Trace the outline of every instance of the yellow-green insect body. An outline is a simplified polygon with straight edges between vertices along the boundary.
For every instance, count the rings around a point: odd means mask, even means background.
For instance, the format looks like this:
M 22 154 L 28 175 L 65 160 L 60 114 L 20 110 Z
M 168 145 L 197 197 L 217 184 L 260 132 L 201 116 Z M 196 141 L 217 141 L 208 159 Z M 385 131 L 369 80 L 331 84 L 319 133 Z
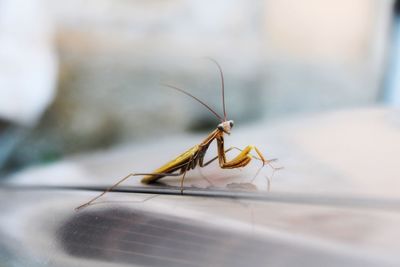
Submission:
M 148 184 L 154 182 L 159 179 L 165 176 L 167 175 L 165 175 L 161 176 L 160 174 L 164 174 L 171 173 L 183 168 L 187 168 L 187 164 L 191 159 L 195 157 L 199 150 L 199 145 L 194 146 L 167 163 L 152 172 L 152 174 L 144 176 L 141 180 L 142 183 L 144 183 Z

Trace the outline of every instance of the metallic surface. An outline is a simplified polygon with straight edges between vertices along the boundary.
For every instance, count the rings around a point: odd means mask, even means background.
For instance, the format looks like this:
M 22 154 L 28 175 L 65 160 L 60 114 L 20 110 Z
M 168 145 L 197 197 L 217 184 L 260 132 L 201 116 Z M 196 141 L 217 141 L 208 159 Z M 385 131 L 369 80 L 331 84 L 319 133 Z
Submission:
M 168 266 L 350 266 L 395 266 L 396 261 L 376 255 L 365 255 L 352 249 L 334 247 L 305 238 L 301 238 L 294 233 L 288 235 L 281 232 L 267 231 L 253 218 L 251 221 L 239 219 L 235 221 L 229 213 L 229 206 L 233 206 L 240 216 L 248 217 L 248 209 L 253 205 L 254 213 L 269 209 L 270 200 L 288 202 L 296 200 L 277 195 L 264 198 L 260 196 L 257 200 L 246 198 L 246 193 L 234 192 L 229 196 L 217 191 L 207 190 L 208 199 L 203 196 L 190 196 L 156 195 L 145 193 L 126 193 L 122 192 L 110 193 L 112 200 L 122 198 L 117 203 L 107 202 L 89 207 L 79 212 L 74 212 L 74 207 L 92 194 L 87 191 L 74 190 L 70 188 L 35 188 L 1 187 L 0 192 L 1 223 L 0 238 L 0 257 L 2 266 L 79 266 Z M 184 206 L 177 208 L 170 204 L 162 205 L 166 201 L 178 203 L 190 202 L 189 207 L 195 210 L 207 206 L 211 209 L 219 209 L 219 215 L 208 217 L 201 213 L 179 212 Z M 388 208 L 398 216 L 398 207 L 393 206 Z M 186 190 L 187 194 L 202 191 Z M 140 191 L 140 187 L 132 190 Z M 171 188 L 170 193 L 177 189 Z

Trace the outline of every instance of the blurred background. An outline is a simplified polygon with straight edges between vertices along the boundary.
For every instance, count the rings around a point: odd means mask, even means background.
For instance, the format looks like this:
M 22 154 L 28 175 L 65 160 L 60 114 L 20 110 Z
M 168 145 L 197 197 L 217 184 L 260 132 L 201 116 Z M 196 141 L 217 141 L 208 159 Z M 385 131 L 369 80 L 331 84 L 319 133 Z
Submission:
M 108 266 L 112 263 L 149 266 L 400 266 L 400 178 L 400 1 L 388 0 L 220 0 L 216 1 L 198 0 L 0 0 L 0 266 Z M 190 171 L 185 179 L 185 196 L 180 194 L 180 177 L 162 178 L 163 185 L 143 185 L 135 178 L 119 187 L 123 192 L 110 193 L 82 212 L 74 212 L 74 208 L 84 203 L 121 177 L 133 172 L 150 172 L 205 138 L 216 127 L 218 120 L 205 108 L 184 95 L 160 85 L 162 81 L 183 88 L 201 99 L 222 115 L 221 84 L 217 66 L 203 57 L 211 57 L 218 61 L 225 75 L 225 92 L 228 117 L 236 122 L 232 134 L 225 139 L 226 147 L 256 145 L 267 158 L 280 158 L 274 164 L 285 168 L 274 174 L 268 165 L 255 177 L 261 163 L 254 160 L 242 170 L 221 170 L 216 162 L 204 168 Z M 205 158 L 212 158 L 216 153 L 214 143 Z
M 173 0 L 167 1 L 88 0 L 84 1 L 0 0 L 0 61 L 2 66 L 0 74 L 0 164 L 3 173 L 17 170 L 29 165 L 45 163 L 61 159 L 67 155 L 96 150 L 126 143 L 151 142 L 185 132 L 211 131 L 218 122 L 210 112 L 186 97 L 159 85 L 160 81 L 182 87 L 205 101 L 222 114 L 219 73 L 215 65 L 203 59 L 204 56 L 215 58 L 221 65 L 225 74 L 227 113 L 240 126 L 261 121 L 276 121 L 295 116 L 349 108 L 381 105 L 400 106 L 399 31 L 396 2 L 371 0 L 337 1 L 302 0 L 261 0 L 250 3 L 244 0 L 196 1 Z

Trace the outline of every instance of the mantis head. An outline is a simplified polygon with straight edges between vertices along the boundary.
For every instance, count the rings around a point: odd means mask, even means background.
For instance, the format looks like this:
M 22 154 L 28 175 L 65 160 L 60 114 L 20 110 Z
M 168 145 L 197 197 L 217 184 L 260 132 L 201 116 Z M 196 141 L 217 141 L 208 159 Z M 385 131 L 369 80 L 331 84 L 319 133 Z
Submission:
M 234 121 L 232 120 L 227 120 L 229 121 L 225 121 L 219 124 L 218 124 L 217 128 L 221 131 L 225 132 L 226 134 L 230 135 L 231 128 L 234 126 Z

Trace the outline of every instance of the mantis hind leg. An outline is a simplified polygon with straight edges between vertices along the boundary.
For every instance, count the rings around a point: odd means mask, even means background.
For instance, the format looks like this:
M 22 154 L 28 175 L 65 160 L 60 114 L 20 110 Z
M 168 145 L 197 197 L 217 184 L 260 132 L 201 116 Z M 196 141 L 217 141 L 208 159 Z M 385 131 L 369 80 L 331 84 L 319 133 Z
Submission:
M 92 204 L 95 201 L 106 194 L 107 193 L 113 190 L 119 185 L 125 181 L 129 178 L 133 176 L 153 175 L 156 176 L 178 176 L 182 175 L 183 171 L 181 169 L 181 172 L 177 173 L 131 173 L 121 179 L 113 185 L 105 190 L 100 194 L 93 198 L 87 202 L 75 208 L 76 212 L 77 211 Z

